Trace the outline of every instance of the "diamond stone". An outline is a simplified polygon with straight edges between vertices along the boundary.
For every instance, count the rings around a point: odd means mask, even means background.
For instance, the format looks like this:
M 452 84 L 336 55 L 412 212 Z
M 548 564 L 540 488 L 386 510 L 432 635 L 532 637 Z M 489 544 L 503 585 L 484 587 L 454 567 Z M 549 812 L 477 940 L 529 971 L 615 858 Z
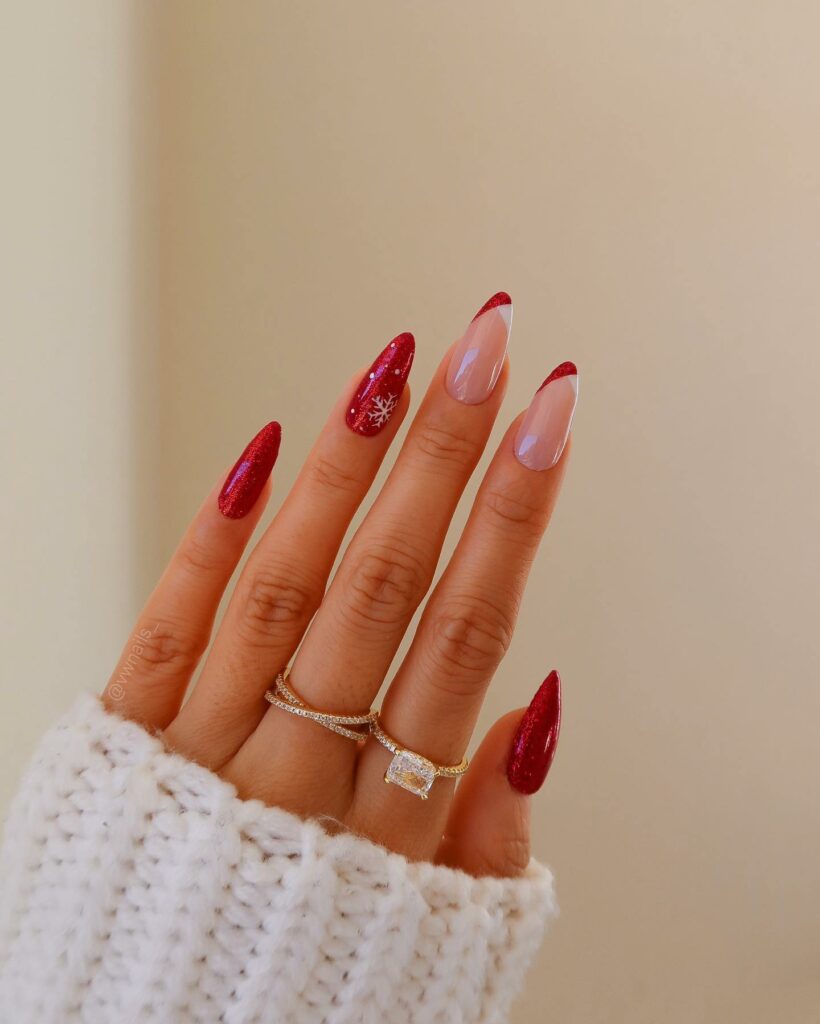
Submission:
M 402 750 L 395 753 L 385 775 L 385 781 L 397 785 L 422 798 L 427 800 L 428 793 L 436 777 L 436 767 L 432 762 L 420 755 L 409 751 Z

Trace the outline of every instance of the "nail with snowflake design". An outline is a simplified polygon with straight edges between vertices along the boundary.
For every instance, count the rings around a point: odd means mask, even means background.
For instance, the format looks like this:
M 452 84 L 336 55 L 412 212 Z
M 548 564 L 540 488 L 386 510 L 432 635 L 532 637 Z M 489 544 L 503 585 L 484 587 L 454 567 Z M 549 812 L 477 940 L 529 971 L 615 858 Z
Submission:
M 403 333 L 393 339 L 379 355 L 361 381 L 347 409 L 346 424 L 356 433 L 366 436 L 378 434 L 389 422 L 397 406 L 411 369 L 415 348 L 413 334 Z

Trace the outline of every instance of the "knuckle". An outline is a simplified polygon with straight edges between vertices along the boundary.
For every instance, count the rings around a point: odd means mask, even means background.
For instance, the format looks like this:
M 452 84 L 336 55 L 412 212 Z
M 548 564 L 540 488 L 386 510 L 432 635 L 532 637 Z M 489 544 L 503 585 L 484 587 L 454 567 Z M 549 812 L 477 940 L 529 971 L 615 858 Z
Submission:
M 465 468 L 474 466 L 480 457 L 484 445 L 462 432 L 432 423 L 425 423 L 420 428 L 415 438 L 416 448 L 425 459 L 450 467 Z
M 508 487 L 504 489 L 490 489 L 484 497 L 484 506 L 499 526 L 506 530 L 512 530 L 529 538 L 539 538 L 546 527 L 546 511 L 526 487 Z
M 432 680 L 435 685 L 452 695 L 473 695 L 477 684 L 481 684 L 498 666 L 509 647 L 514 627 L 509 617 L 496 605 L 490 602 L 473 599 L 443 610 L 435 619 L 431 649 L 434 666 Z
M 523 836 L 496 837 L 492 848 L 473 851 L 468 871 L 477 877 L 515 878 L 525 872 L 530 862 L 531 852 L 529 839 Z
M 324 454 L 318 454 L 309 462 L 309 473 L 312 480 L 320 489 L 345 495 L 358 494 L 361 489 L 361 482 L 358 476 L 346 470 L 336 462 Z
M 130 648 L 131 654 L 153 670 L 157 670 L 172 675 L 192 670 L 198 662 L 204 650 L 206 640 L 188 631 L 176 623 L 167 620 L 139 625 Z
M 372 546 L 364 552 L 354 565 L 348 583 L 346 607 L 348 614 L 368 626 L 383 626 L 392 627 L 404 623 L 411 617 L 429 584 L 429 573 L 419 555 L 398 545 L 383 543 Z
M 514 877 L 523 873 L 529 864 L 531 854 L 529 838 L 524 835 L 512 835 L 499 838 L 496 850 L 491 858 L 492 862 L 492 873 L 504 877 Z
M 238 626 L 243 642 L 253 645 L 269 646 L 292 636 L 306 628 L 318 604 L 320 588 L 313 586 L 289 569 L 268 567 L 252 572 L 247 582 L 241 588 L 239 596 L 240 606 Z
M 225 563 L 215 553 L 212 547 L 194 535 L 187 538 L 180 548 L 178 554 L 179 564 L 183 571 L 192 576 L 200 576 L 212 573 L 221 569 Z

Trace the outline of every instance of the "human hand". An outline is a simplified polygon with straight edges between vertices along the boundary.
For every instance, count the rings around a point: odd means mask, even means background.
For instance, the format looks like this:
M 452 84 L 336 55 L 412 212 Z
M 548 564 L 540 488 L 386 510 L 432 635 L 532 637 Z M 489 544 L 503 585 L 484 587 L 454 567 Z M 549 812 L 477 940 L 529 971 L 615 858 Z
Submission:
M 102 697 L 107 708 L 162 733 L 168 746 L 232 782 L 242 798 L 257 798 L 305 817 L 330 819 L 410 858 L 445 863 L 475 874 L 516 875 L 529 861 L 529 795 L 541 785 L 551 762 L 559 729 L 560 683 L 551 672 L 527 711 L 512 711 L 492 727 L 463 779 L 436 777 L 425 800 L 384 779 L 393 755 L 373 735 L 357 742 L 263 700 L 290 659 L 289 686 L 307 706 L 344 715 L 364 714 L 376 698 L 412 617 L 431 585 L 444 539 L 460 496 L 485 447 L 505 392 L 508 370 L 506 349 L 513 306 L 501 292 L 482 308 L 439 366 L 385 485 L 350 544 L 329 589 L 327 580 L 352 517 L 368 490 L 409 407 L 408 379 L 414 352 L 413 336 L 402 333 L 390 343 L 366 373 L 346 386 L 290 492 L 243 568 L 198 680 L 185 704 L 182 699 L 210 640 L 219 601 L 264 510 L 280 440 L 279 424 L 270 423 L 254 438 L 236 465 L 206 498 L 141 615 Z M 379 719 L 385 734 L 438 765 L 457 765 L 466 750 L 488 685 L 510 642 L 524 585 L 558 494 L 569 452 L 568 437 L 577 394 L 575 365 L 564 362 L 546 380 L 525 412 L 510 425 L 488 469 L 453 557 L 429 598 L 406 657 L 388 687 Z

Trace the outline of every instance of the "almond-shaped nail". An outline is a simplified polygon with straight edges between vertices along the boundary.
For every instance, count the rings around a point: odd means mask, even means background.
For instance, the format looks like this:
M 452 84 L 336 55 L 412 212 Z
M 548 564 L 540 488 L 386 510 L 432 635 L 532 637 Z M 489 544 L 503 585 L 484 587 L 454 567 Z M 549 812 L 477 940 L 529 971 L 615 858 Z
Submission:
M 574 362 L 564 362 L 554 369 L 536 393 L 519 428 L 514 445 L 516 457 L 525 467 L 538 471 L 548 469 L 558 463 L 568 438 L 578 397 L 578 373 Z
M 227 477 L 218 498 L 218 508 L 225 517 L 233 519 L 241 519 L 250 512 L 260 495 L 277 459 L 281 441 L 281 428 L 279 423 L 274 421 L 262 428 L 249 443 Z
M 495 386 L 503 366 L 511 329 L 513 310 L 510 296 L 505 292 L 498 292 L 490 298 L 474 317 L 452 354 L 446 374 L 446 389 L 453 398 L 466 404 L 479 404 L 487 399 Z
M 402 333 L 394 338 L 379 355 L 361 381 L 346 412 L 346 423 L 354 432 L 366 436 L 372 436 L 379 433 L 391 419 L 408 378 L 412 365 L 415 348 L 414 336 L 410 333 Z
M 507 766 L 507 777 L 514 789 L 523 794 L 530 795 L 538 791 L 544 783 L 555 754 L 560 729 L 561 707 L 561 683 L 557 671 L 553 670 L 540 686 L 523 717 L 514 737 Z

